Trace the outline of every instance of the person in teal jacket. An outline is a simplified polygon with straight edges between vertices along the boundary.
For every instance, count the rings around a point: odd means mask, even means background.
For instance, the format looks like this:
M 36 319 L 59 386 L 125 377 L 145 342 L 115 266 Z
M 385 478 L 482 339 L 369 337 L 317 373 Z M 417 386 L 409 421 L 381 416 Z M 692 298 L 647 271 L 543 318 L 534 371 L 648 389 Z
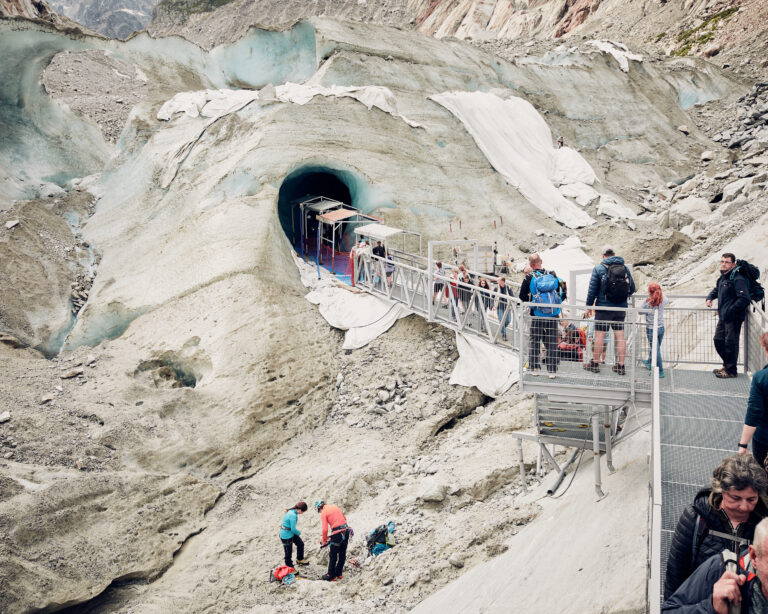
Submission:
M 284 549 L 285 565 L 289 567 L 293 567 L 292 558 L 293 548 L 293 544 L 296 544 L 297 550 L 297 564 L 302 565 L 307 565 L 308 561 L 304 559 L 304 544 L 300 536 L 300 532 L 297 527 L 297 522 L 298 514 L 304 513 L 307 509 L 307 504 L 301 500 L 293 507 L 285 510 L 285 514 L 282 520 L 280 530 L 280 536 Z
M 739 453 L 747 453 L 750 440 L 752 444 L 752 455 L 763 467 L 768 456 L 768 363 L 763 369 L 754 373 L 752 379 L 745 420 L 739 444 Z M 768 357 L 768 332 L 764 332 L 760 338 L 760 342 L 767 359 Z

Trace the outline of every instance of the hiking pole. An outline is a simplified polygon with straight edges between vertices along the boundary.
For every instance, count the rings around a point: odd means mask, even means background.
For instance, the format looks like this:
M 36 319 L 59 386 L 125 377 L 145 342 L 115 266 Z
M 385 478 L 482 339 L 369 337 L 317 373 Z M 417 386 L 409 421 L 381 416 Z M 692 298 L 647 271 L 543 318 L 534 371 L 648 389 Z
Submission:
M 738 574 L 737 557 L 735 553 L 729 550 L 724 550 L 722 554 L 726 570 L 735 574 Z M 740 606 L 732 602 L 729 602 L 728 609 L 728 614 L 738 614 L 741 610 Z

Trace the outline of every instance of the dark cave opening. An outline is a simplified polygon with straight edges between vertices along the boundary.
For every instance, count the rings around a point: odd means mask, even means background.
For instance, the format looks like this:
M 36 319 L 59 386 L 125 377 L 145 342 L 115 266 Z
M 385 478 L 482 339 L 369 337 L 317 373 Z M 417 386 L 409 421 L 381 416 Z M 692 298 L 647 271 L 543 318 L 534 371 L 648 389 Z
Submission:
M 281 225 L 286 235 L 294 246 L 298 244 L 300 233 L 299 216 L 299 204 L 312 198 L 320 196 L 339 201 L 349 205 L 353 205 L 353 199 L 350 188 L 341 176 L 342 172 L 324 166 L 308 166 L 294 171 L 287 176 L 280 187 L 278 199 L 278 213 Z M 308 230 L 310 237 L 313 231 L 311 225 Z

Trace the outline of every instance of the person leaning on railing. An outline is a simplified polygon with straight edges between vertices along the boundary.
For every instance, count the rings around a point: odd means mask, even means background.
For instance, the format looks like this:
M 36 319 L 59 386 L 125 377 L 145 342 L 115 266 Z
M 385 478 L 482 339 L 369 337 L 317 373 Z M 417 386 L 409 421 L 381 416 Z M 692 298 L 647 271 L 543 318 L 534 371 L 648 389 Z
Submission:
M 717 352 L 723 361 L 723 367 L 713 371 L 717 378 L 736 378 L 739 347 L 739 339 L 747 308 L 750 302 L 749 283 L 745 276 L 736 267 L 736 256 L 731 253 L 724 253 L 721 257 L 719 268 L 720 274 L 715 286 L 708 295 L 706 301 L 707 307 L 711 307 L 713 300 L 718 299 L 718 321 L 713 340 Z
M 765 466 L 765 460 L 768 455 L 768 363 L 763 369 L 755 373 L 752 379 L 745 421 L 739 443 L 739 452 L 743 454 L 747 452 L 750 440 L 752 444 L 752 454 L 761 465 Z M 768 358 L 768 331 L 760 336 L 760 342 L 764 352 Z
M 727 549 L 738 551 L 740 544 L 753 539 L 754 529 L 760 520 L 768 515 L 768 509 L 762 499 L 768 488 L 768 475 L 763 468 L 752 456 L 735 454 L 723 460 L 713 472 L 711 487 L 700 490 L 692 503 L 685 508 L 678 522 L 670 545 L 664 584 L 664 598 L 668 599 L 696 568 L 710 557 Z

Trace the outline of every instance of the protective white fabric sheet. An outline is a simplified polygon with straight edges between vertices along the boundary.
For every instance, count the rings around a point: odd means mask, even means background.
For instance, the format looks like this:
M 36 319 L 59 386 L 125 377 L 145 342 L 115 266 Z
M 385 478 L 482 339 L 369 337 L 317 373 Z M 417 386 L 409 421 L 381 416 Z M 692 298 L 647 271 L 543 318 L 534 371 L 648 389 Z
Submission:
M 302 105 L 306 104 L 315 96 L 349 97 L 359 101 L 369 109 L 375 107 L 404 121 L 412 127 L 420 127 L 418 123 L 409 120 L 398 112 L 396 96 L 387 88 L 381 86 L 343 87 L 339 86 L 325 87 L 318 85 L 288 83 L 275 87 L 267 87 L 260 91 L 248 90 L 206 90 L 179 93 L 163 104 L 157 115 L 157 120 L 168 121 L 177 113 L 183 113 L 191 118 L 200 116 L 215 119 L 231 113 L 256 100 L 275 100 Z
M 625 45 L 621 43 L 610 41 L 596 40 L 598 41 L 590 41 L 590 44 L 605 53 L 612 55 L 619 64 L 621 70 L 626 73 L 629 69 L 629 60 L 643 62 L 643 56 L 631 53 Z
M 593 202 L 599 198 L 600 194 L 593 188 L 589 185 L 582 183 L 570 183 L 572 184 L 562 185 L 559 188 L 560 193 L 567 197 L 574 199 L 578 205 L 585 206 Z
M 594 174 L 586 161 L 574 150 L 567 148 L 558 150 L 553 147 L 550 129 L 542 117 L 530 103 L 520 98 L 512 97 L 505 100 L 491 93 L 481 92 L 446 92 L 429 97 L 446 108 L 460 120 L 494 168 L 529 201 L 546 214 L 571 228 L 583 227 L 594 223 L 594 219 L 562 195 L 554 184 L 583 183 L 593 183 Z
M 364 346 L 388 330 L 399 319 L 411 313 L 406 306 L 396 303 L 391 303 L 374 295 L 353 292 L 348 289 L 321 280 L 306 297 L 309 302 L 318 305 L 320 314 L 331 326 L 346 331 L 343 349 L 357 349 Z
M 456 343 L 459 356 L 448 383 L 470 387 L 474 386 L 487 396 L 495 398 L 501 395 L 519 380 L 519 360 L 517 355 L 493 345 L 479 338 L 456 332 Z
M 581 242 L 578 237 L 574 236 L 568 239 L 562 244 L 553 249 L 547 250 L 540 253 L 544 268 L 548 270 L 554 270 L 560 278 L 564 279 L 568 284 L 571 271 L 586 270 L 590 272 L 576 276 L 576 289 L 569 285 L 569 295 L 574 292 L 577 303 L 585 304 L 591 271 L 595 264 L 589 256 L 583 251 Z

